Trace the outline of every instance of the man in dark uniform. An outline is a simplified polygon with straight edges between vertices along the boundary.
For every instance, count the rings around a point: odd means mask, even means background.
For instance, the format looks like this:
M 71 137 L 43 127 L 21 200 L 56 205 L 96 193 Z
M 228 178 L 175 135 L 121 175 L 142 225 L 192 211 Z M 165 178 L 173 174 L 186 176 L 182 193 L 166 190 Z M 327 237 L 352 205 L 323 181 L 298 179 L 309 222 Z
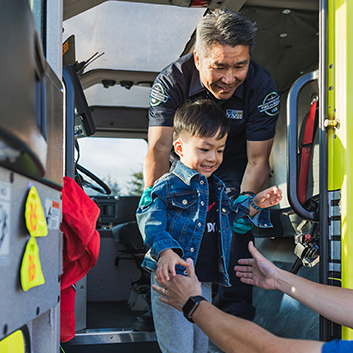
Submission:
M 233 11 L 223 9 L 214 11 L 202 18 L 197 25 L 195 51 L 178 59 L 163 70 L 156 79 L 150 94 L 149 124 L 148 137 L 149 149 L 145 159 L 144 168 L 145 188 L 152 186 L 155 181 L 170 169 L 169 156 L 171 151 L 173 130 L 173 120 L 176 109 L 186 101 L 201 97 L 212 99 L 223 108 L 231 124 L 231 128 L 227 141 L 222 164 L 215 174 L 226 184 L 229 197 L 234 200 L 241 192 L 250 194 L 259 192 L 263 187 L 269 174 L 268 160 L 272 146 L 279 109 L 279 98 L 275 84 L 270 74 L 250 58 L 255 42 L 255 25 L 246 18 Z M 251 287 L 243 284 L 234 274 L 231 278 L 232 288 L 220 288 L 218 305 L 221 310 L 244 318 L 252 320 L 255 313 L 252 303 Z M 248 242 L 253 238 L 252 233 L 242 234 L 233 233 L 232 249 L 229 274 L 233 274 L 232 268 L 236 265 L 238 259 L 250 256 L 247 249 Z

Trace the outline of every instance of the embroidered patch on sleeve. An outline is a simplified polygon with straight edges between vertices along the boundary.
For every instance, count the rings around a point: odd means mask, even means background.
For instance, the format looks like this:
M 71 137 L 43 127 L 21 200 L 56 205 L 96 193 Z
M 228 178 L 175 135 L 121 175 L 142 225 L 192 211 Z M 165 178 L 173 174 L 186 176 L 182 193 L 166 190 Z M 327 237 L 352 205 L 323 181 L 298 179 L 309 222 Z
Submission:
M 163 102 L 163 103 L 167 102 L 167 101 L 169 98 L 165 93 L 163 86 L 159 83 L 156 83 L 152 88 L 150 94 L 150 105 L 153 106 L 157 106 Z
M 279 95 L 275 92 L 271 92 L 264 98 L 263 103 L 257 106 L 259 111 L 259 112 L 263 112 L 270 116 L 273 116 L 277 114 L 279 109 L 278 106 L 280 102 L 280 100 Z
M 226 111 L 226 115 L 228 119 L 234 119 L 239 120 L 243 119 L 243 111 L 241 110 L 235 110 L 227 109 Z

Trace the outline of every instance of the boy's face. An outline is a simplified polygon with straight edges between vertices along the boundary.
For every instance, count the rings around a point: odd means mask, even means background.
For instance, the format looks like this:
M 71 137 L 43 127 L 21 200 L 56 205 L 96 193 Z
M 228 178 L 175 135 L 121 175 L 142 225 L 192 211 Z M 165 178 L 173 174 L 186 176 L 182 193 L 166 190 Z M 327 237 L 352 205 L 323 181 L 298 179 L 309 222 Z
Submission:
M 223 160 L 223 153 L 227 137 L 227 134 L 221 139 L 217 141 L 218 133 L 212 137 L 205 137 L 185 136 L 179 137 L 174 143 L 175 152 L 179 155 L 181 162 L 186 166 L 194 170 L 207 177 L 210 177 L 215 170 L 219 167 Z

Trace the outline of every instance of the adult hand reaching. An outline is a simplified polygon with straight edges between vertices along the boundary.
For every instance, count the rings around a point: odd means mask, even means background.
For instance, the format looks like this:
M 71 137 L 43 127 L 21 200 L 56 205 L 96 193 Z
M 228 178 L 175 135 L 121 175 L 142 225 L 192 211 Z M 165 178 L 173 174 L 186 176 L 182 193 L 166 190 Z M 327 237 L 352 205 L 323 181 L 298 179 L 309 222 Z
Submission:
M 241 282 L 248 284 L 255 285 L 261 288 L 270 290 L 273 289 L 277 289 L 276 279 L 278 271 L 282 271 L 274 265 L 262 255 L 255 247 L 252 241 L 250 241 L 248 247 L 253 259 L 241 259 L 238 261 L 239 265 L 235 266 L 234 269 L 236 272 L 236 276 L 240 278 Z
M 186 267 L 187 276 L 180 275 L 176 275 L 176 276 L 167 281 L 160 281 L 156 278 L 157 283 L 161 286 L 152 285 L 152 289 L 161 295 L 159 298 L 161 302 L 170 305 L 176 309 L 182 312 L 182 308 L 190 296 L 202 295 L 201 286 L 195 273 L 192 259 L 188 258 L 186 261 L 190 266 Z

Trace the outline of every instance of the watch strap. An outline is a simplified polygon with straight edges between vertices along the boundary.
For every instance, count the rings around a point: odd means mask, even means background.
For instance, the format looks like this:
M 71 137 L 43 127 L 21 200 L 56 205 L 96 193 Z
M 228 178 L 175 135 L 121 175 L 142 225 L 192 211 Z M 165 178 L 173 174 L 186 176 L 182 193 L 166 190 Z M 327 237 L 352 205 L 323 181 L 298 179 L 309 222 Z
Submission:
M 202 296 L 191 296 L 184 305 L 182 309 L 184 315 L 186 319 L 192 323 L 194 323 L 194 322 L 191 317 L 192 314 L 194 313 L 198 306 L 201 301 L 208 301 Z

